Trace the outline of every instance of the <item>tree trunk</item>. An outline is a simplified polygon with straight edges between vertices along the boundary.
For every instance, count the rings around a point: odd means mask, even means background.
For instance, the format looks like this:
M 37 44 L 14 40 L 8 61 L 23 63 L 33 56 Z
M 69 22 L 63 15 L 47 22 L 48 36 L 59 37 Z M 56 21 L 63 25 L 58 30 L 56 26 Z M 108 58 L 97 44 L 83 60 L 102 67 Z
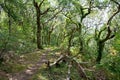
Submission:
M 71 44 L 72 38 L 72 33 L 71 36 L 69 38 L 68 45 L 68 49 L 66 50 L 70 51 Z
M 37 48 L 39 49 L 43 49 L 42 46 L 41 41 L 42 43 L 41 38 L 41 30 L 40 17 L 40 11 L 41 10 L 37 9 Z
M 49 30 L 48 35 L 48 45 L 52 44 L 51 43 L 51 32 Z
M 33 3 L 36 10 L 36 14 L 37 18 L 36 17 L 37 25 L 37 48 L 39 49 L 43 49 L 42 44 L 42 34 L 41 33 L 42 29 L 42 25 L 40 20 L 41 20 L 42 15 L 46 14 L 48 12 L 49 8 L 47 8 L 43 13 L 41 10 L 41 5 L 43 4 L 44 0 L 43 0 L 39 3 L 34 0 L 33 1 Z
M 97 46 L 98 44 L 98 49 L 97 53 L 98 51 L 98 57 L 97 55 L 96 61 L 99 65 L 100 64 L 102 56 L 102 54 L 104 47 L 104 43 L 98 42 Z
M 36 35 L 35 37 L 36 33 L 36 27 L 34 25 L 32 30 L 34 31 L 32 31 L 33 35 L 32 42 L 35 43 L 36 41 L 36 37 L 35 39 Z
M 79 53 L 83 53 L 83 46 L 82 33 L 82 28 L 81 23 L 78 23 L 78 25 L 79 29 L 78 27 L 79 35 L 79 45 L 80 43 Z
M 42 38 L 41 40 L 42 35 L 41 37 L 41 32 L 42 28 L 40 20 L 41 16 L 41 11 L 39 6 L 38 3 L 35 2 L 35 0 L 33 0 L 33 3 L 36 10 L 36 15 L 37 19 L 36 17 L 37 25 L 37 35 L 36 33 L 37 39 L 37 48 L 39 49 L 43 49 L 42 46 L 42 40 L 41 42 Z
M 8 13 L 8 18 L 9 18 L 8 23 L 9 29 L 8 27 L 9 31 L 9 38 L 11 35 L 11 22 L 10 11 Z

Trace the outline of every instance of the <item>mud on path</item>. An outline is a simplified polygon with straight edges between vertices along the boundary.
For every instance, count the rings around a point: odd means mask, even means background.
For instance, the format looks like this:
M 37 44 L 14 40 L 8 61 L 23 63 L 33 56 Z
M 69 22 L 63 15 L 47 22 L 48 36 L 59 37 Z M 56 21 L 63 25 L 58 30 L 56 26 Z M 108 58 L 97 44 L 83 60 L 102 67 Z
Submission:
M 41 66 L 46 62 L 48 61 L 47 58 L 47 54 L 51 51 L 49 49 L 45 51 L 40 57 L 39 61 L 35 64 L 32 65 L 34 66 L 29 67 L 25 70 L 21 72 L 13 74 L 9 76 L 9 80 L 30 80 L 35 73 L 36 75 L 36 73 Z

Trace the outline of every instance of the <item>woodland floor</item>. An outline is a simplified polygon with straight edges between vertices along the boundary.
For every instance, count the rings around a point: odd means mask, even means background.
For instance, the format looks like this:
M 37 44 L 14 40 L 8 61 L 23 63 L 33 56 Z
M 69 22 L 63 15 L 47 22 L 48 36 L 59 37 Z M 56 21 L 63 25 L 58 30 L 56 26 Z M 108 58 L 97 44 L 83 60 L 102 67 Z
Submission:
M 60 57 L 61 53 L 62 50 L 60 49 L 48 49 L 48 48 L 44 50 L 38 50 L 31 53 L 27 53 L 19 56 L 20 57 L 17 57 L 8 63 L 1 66 L 0 67 L 0 80 L 66 80 L 68 72 L 68 63 L 61 63 L 59 67 L 57 69 L 56 66 L 52 66 L 49 70 L 46 63 L 49 61 L 52 63 L 58 59 Z M 74 80 L 81 80 L 81 78 L 79 76 L 78 72 L 74 66 L 72 66 L 71 71 L 71 79 Z M 107 80 L 103 78 L 105 77 L 104 75 L 105 71 L 101 69 L 99 72 L 99 75 L 97 70 L 97 73 L 94 73 L 95 74 L 98 74 L 99 80 Z M 87 75 L 92 76 L 94 76 L 92 71 L 86 71 Z M 91 68 L 89 67 L 91 66 L 87 67 L 87 68 Z
M 11 66 L 7 65 L 8 66 L 10 67 L 6 67 L 6 65 L 5 65 L 1 67 L 8 68 L 4 70 L 8 72 L 6 72 L 0 71 L 0 80 L 54 80 L 54 79 L 50 79 L 50 77 L 52 74 L 48 72 L 50 71 L 47 70 L 47 64 L 45 64 L 49 61 L 48 60 L 51 62 L 53 62 L 56 58 L 57 60 L 57 56 L 51 54 L 55 54 L 58 55 L 59 58 L 59 49 L 58 51 L 54 50 L 56 51 L 53 50 L 47 49 L 46 50 L 42 50 L 31 53 L 25 54 L 26 55 L 21 55 L 19 59 L 15 59 L 17 60 L 15 61 L 14 62 L 9 65 Z M 57 73 L 56 75 L 58 76 Z M 53 76 L 51 77 L 52 78 L 53 78 Z M 56 79 L 59 80 L 61 79 Z M 56 71 L 55 72 L 56 74 Z
M 14 74 L 10 76 L 9 75 L 9 80 L 30 80 L 32 76 L 34 76 L 41 66 L 48 61 L 47 59 L 47 55 L 49 52 L 49 50 L 46 50 L 40 57 L 37 63 L 33 64 L 31 62 L 32 66 L 28 66 L 28 68 L 21 72 Z
M 20 61 L 20 64 L 18 66 L 22 65 L 20 66 L 22 67 L 24 65 L 23 69 L 21 69 L 17 71 L 9 71 L 13 73 L 6 73 L 2 71 L 0 71 L 0 80 L 29 80 L 33 77 L 31 76 L 34 76 L 40 67 L 46 63 L 47 60 L 48 62 L 47 57 L 47 56 L 50 51 L 49 49 L 42 51 L 42 54 L 41 51 L 37 51 L 33 53 L 30 53 L 26 55 L 22 55 L 20 59 L 19 58 L 17 62 L 19 63 Z M 14 63 L 13 62 L 14 68 L 17 68 L 19 67 L 15 67 Z M 9 78 L 4 78 L 4 77 L 8 77 Z M 13 68 L 12 65 L 11 68 Z

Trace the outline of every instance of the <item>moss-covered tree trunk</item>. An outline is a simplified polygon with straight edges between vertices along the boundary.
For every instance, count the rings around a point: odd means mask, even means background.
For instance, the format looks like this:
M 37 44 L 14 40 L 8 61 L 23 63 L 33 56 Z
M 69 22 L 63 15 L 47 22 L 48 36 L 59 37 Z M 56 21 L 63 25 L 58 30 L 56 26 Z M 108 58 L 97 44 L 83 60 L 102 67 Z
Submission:
M 98 46 L 97 51 L 98 54 L 96 59 L 96 63 L 100 64 L 101 61 L 104 48 L 105 42 L 113 38 L 114 38 L 114 36 L 116 35 L 112 34 L 112 32 L 109 26 L 106 28 L 105 28 L 98 33 L 98 36 L 96 32 L 95 36 L 97 44 L 97 48 Z M 107 28 L 107 33 L 105 38 L 101 39 L 100 37 L 102 32 L 106 30 Z
M 42 44 L 41 39 L 41 30 L 42 26 L 41 28 L 40 17 L 40 10 L 38 9 L 36 9 L 37 13 L 36 12 L 37 16 L 37 47 L 38 49 L 42 49 L 42 45 L 41 42 Z
M 39 6 L 37 2 L 34 1 L 36 0 L 33 0 L 34 6 L 36 10 L 36 15 L 37 19 L 36 17 L 37 25 L 37 35 L 36 33 L 37 39 L 37 47 L 38 49 L 42 49 L 41 38 L 41 26 L 40 19 L 41 15 Z
M 106 43 L 101 43 L 100 41 L 96 44 L 98 45 L 98 49 L 97 50 L 98 54 L 96 60 L 97 63 L 100 63 L 101 61 L 102 55 L 104 48 L 104 44 Z
M 36 17 L 37 25 L 37 48 L 39 49 L 43 49 L 42 44 L 42 33 L 41 35 L 42 28 L 42 26 L 41 23 L 42 25 L 41 20 L 41 16 L 42 16 L 48 12 L 49 8 L 42 12 L 41 10 L 41 6 L 45 0 L 43 0 L 39 3 L 34 0 L 33 1 L 33 3 L 36 10 L 36 15 L 37 19 Z

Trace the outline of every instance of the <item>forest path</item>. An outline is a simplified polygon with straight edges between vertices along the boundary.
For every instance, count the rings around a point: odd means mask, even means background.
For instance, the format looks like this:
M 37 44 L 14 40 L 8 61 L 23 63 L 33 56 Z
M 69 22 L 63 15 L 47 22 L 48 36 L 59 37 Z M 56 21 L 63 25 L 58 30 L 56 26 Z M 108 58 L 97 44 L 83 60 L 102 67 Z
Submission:
M 42 53 L 42 56 L 41 54 L 40 58 L 37 63 L 33 64 L 33 66 L 29 67 L 25 70 L 21 72 L 15 73 L 17 74 L 11 75 L 9 76 L 9 80 L 31 80 L 32 77 L 35 73 L 36 75 L 36 73 L 43 64 L 48 61 L 47 58 L 48 53 L 52 50 L 48 49 L 47 50 L 46 49 L 44 53 Z

